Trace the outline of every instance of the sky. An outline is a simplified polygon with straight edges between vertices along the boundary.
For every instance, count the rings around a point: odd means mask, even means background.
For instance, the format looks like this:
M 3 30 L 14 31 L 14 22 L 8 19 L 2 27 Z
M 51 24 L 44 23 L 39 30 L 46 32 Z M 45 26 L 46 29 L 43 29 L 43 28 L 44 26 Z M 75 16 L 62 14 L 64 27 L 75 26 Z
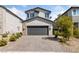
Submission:
M 25 11 L 36 7 L 40 7 L 51 11 L 51 12 L 50 16 L 53 17 L 49 20 L 53 20 L 52 21 L 56 19 L 58 17 L 56 16 L 63 13 L 71 7 L 67 5 L 5 5 L 6 9 L 7 8 L 14 13 L 24 20 L 26 20 L 26 16 Z

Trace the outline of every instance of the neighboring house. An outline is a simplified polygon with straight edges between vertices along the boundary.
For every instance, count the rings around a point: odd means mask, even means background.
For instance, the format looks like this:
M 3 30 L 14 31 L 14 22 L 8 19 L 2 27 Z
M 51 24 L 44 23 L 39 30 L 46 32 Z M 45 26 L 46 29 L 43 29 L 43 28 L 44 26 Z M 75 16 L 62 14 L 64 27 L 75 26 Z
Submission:
M 71 7 L 60 16 L 58 18 L 62 16 L 67 16 L 71 17 L 75 27 L 79 28 L 79 7 Z M 55 21 L 56 21 L 56 20 L 55 19 Z
M 26 19 L 23 23 L 23 31 L 25 35 L 52 35 L 53 25 L 53 21 L 49 20 L 50 19 L 50 15 L 51 11 L 38 7 L 36 7 L 36 8 L 25 11 L 26 15 L 27 13 L 27 18 Z
M 22 19 L 13 13 L 9 10 L 3 6 L 0 6 L 0 34 L 6 33 L 7 32 L 11 33 L 22 32 Z

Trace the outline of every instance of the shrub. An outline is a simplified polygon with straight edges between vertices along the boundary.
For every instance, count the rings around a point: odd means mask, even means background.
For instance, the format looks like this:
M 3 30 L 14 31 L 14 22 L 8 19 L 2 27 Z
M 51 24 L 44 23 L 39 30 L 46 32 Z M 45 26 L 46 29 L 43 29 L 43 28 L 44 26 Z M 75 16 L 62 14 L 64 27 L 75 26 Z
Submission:
M 55 30 L 54 31 L 55 38 L 57 38 L 59 34 L 59 32 Z
M 73 33 L 73 35 L 75 38 L 79 38 L 79 29 L 78 28 L 74 28 Z
M 20 32 L 21 35 L 24 35 L 22 34 L 24 33 Z
M 56 39 L 57 37 L 62 35 L 62 33 L 57 30 L 54 30 L 54 34 Z
M 16 37 L 18 40 L 19 36 L 16 32 Z
M 15 35 L 16 34 L 12 34 L 10 37 L 9 41 L 16 41 L 17 39 Z
M 7 45 L 7 41 L 2 39 L 1 41 L 0 39 L 0 46 L 4 46 Z
M 72 34 L 72 30 L 70 29 L 64 29 L 64 32 L 62 34 L 63 38 L 67 40 L 67 42 Z
M 19 32 L 17 33 L 16 34 L 16 38 L 18 38 L 22 36 L 22 34 L 23 33 Z
M 73 23 L 71 18 L 67 16 L 61 16 L 63 17 L 59 17 L 55 23 L 56 27 L 58 30 L 58 31 L 62 33 L 61 37 L 62 36 L 65 40 L 65 38 L 69 40 L 69 39 L 72 35 L 73 31 Z
M 3 35 L 2 33 L 2 37 L 7 37 L 8 35 L 8 33 L 4 33 Z

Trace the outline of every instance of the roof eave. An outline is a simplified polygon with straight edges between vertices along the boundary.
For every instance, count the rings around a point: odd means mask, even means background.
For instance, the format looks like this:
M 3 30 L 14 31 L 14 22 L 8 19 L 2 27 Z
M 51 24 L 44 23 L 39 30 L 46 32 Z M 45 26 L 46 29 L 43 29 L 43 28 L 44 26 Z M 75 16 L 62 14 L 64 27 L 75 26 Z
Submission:
M 41 18 L 51 22 L 53 22 L 53 21 L 46 19 L 38 16 L 30 19 L 29 19 L 22 21 L 25 22 L 26 22 L 32 19 L 37 18 Z
M 51 12 L 51 11 L 38 7 L 32 9 L 25 11 L 26 14 L 29 10 L 30 11 L 37 9 L 41 9 L 49 12 L 50 14 Z
M 0 5 L 0 7 L 1 7 L 7 11 L 11 14 L 13 15 L 22 21 L 24 20 L 22 19 L 18 16 L 12 12 L 4 6 Z

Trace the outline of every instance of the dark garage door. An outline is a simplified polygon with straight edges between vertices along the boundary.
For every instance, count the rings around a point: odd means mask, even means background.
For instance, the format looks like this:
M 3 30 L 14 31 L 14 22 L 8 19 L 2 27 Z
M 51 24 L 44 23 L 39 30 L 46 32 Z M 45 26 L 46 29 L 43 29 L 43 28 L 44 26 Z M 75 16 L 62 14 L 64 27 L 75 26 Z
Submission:
M 28 26 L 27 29 L 27 34 L 30 35 L 48 35 L 48 26 Z

